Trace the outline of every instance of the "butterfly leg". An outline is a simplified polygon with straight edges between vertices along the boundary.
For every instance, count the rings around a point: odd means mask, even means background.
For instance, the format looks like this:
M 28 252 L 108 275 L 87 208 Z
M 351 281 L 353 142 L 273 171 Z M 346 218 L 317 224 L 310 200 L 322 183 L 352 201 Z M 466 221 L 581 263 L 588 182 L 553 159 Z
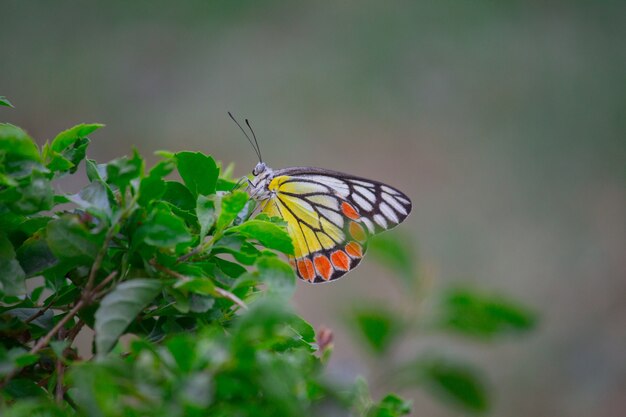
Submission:
M 263 212 L 271 200 L 270 199 L 266 199 L 268 200 L 265 200 L 262 206 L 259 204 L 257 204 L 254 210 L 250 211 L 250 212 L 246 218 L 246 220 L 249 220 L 253 215 L 257 214 L 257 209 L 258 211 L 258 213 L 259 213 Z M 249 198 L 252 199 L 252 198 L 253 197 Z M 259 209 L 260 207 L 260 210 L 258 210 Z
M 249 178 L 245 176 L 244 176 L 239 179 L 239 180 L 233 187 L 230 191 L 231 193 L 238 189 L 246 180 L 248 182 L 248 186 L 250 186 L 251 182 Z

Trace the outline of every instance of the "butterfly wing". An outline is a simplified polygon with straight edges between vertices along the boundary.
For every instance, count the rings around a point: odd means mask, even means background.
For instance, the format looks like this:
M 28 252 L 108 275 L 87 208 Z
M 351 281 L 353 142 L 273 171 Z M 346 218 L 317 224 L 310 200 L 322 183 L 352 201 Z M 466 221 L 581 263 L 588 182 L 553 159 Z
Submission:
M 267 187 L 274 195 L 264 203 L 264 212 L 269 215 L 282 217 L 287 223 L 287 229 L 294 243 L 295 250 L 293 263 L 299 278 L 314 283 L 331 281 L 344 275 L 359 264 L 367 248 L 367 240 L 369 236 L 394 227 L 403 221 L 411 211 L 411 200 L 397 189 L 382 183 L 337 172 L 316 168 L 290 168 L 276 171 L 274 177 Z

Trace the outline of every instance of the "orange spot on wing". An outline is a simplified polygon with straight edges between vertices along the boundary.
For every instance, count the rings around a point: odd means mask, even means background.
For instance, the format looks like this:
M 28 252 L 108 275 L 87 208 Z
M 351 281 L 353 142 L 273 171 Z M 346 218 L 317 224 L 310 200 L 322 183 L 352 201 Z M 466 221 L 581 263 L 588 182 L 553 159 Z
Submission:
M 363 256 L 362 247 L 356 242 L 351 242 L 346 245 L 345 250 L 348 254 L 349 255 L 354 258 L 360 258 Z
M 355 222 L 350 222 L 349 227 L 349 231 L 351 236 L 355 239 L 362 242 L 366 240 L 367 236 L 362 226 L 359 224 Z
M 307 258 L 297 261 L 297 267 L 299 274 L 303 279 L 311 281 L 315 278 L 315 272 L 311 260 Z
M 331 254 L 331 261 L 334 267 L 339 270 L 348 271 L 350 267 L 350 260 L 346 253 L 340 250 L 337 250 Z
M 332 274 L 333 270 L 332 266 L 329 260 L 326 256 L 320 255 L 314 258 L 315 267 L 324 280 L 329 280 Z
M 344 201 L 341 205 L 342 211 L 344 215 L 351 219 L 355 220 L 359 220 L 360 216 L 354 207 L 350 204 Z

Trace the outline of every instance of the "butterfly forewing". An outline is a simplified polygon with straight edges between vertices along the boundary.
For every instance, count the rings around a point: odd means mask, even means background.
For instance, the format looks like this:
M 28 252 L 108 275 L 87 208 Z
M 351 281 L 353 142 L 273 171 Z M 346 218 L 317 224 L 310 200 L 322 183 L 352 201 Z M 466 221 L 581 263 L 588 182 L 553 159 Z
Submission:
M 292 261 L 299 278 L 309 282 L 326 282 L 339 278 L 358 265 L 366 251 L 368 237 L 372 235 L 394 227 L 403 221 L 411 211 L 411 200 L 397 189 L 382 183 L 337 172 L 316 168 L 289 168 L 276 171 L 268 188 L 274 195 L 264 208 L 264 212 L 272 216 L 279 216 L 285 219 L 289 233 L 294 243 L 295 253 Z

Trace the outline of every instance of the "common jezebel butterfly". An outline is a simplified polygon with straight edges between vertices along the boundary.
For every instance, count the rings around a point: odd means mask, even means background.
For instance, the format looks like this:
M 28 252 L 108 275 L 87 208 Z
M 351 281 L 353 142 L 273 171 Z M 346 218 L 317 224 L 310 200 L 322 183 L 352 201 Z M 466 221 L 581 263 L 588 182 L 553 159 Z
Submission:
M 262 213 L 282 218 L 287 224 L 287 230 L 294 244 L 294 257 L 290 260 L 299 278 L 310 283 L 328 282 L 341 277 L 356 267 L 361 261 L 366 251 L 368 238 L 373 235 L 392 228 L 404 221 L 411 211 L 412 202 L 404 193 L 384 183 L 321 168 L 295 167 L 273 170 L 263 162 L 256 138 L 246 118 L 246 123 L 253 134 L 254 144 L 233 116 L 229 114 L 247 137 L 259 158 L 259 162 L 252 171 L 253 179 L 247 179 L 249 195 L 259 203 Z

